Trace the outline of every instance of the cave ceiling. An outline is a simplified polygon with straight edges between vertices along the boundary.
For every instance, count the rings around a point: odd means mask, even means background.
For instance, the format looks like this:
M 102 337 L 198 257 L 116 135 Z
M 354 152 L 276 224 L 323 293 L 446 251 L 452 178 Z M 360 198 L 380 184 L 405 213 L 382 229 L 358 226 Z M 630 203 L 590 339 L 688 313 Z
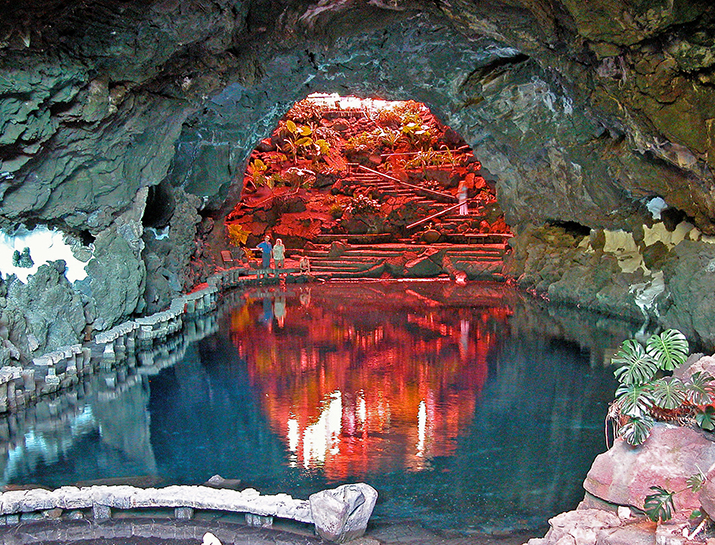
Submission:
M 714 23 L 711 2 L 642 0 L 629 2 L 559 0 L 460 1 L 409 2 L 401 0 L 288 1 L 258 0 L 70 1 L 40 0 L 26 2 L 0 1 L 0 227 L 42 223 L 98 234 L 129 208 L 142 188 L 169 183 L 201 198 L 202 214 L 221 217 L 240 199 L 242 174 L 250 152 L 294 102 L 315 91 L 422 101 L 469 142 L 497 184 L 498 197 L 511 225 L 572 220 L 590 227 L 631 229 L 648 221 L 647 200 L 657 196 L 684 213 L 704 232 L 714 233 L 715 205 L 712 170 L 715 163 Z

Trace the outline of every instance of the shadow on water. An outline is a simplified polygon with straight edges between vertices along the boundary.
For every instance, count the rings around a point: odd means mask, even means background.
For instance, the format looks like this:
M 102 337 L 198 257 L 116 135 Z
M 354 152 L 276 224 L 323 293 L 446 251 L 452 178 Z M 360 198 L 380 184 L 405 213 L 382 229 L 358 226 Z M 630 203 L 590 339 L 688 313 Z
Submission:
M 77 400 L 75 415 L 58 425 L 46 426 L 39 417 L 21 430 L 22 438 L 8 443 L 3 483 L 56 486 L 98 479 L 125 481 L 138 474 L 146 484 L 202 483 L 216 473 L 268 493 L 286 492 L 298 497 L 345 482 L 366 481 L 381 493 L 373 517 L 376 524 L 412 522 L 434 530 L 495 534 L 543 528 L 549 516 L 575 507 L 583 494 L 581 484 L 594 457 L 605 449 L 602 423 L 616 383 L 606 363 L 621 341 L 635 334 L 635 325 L 527 299 L 503 284 L 471 284 L 464 288 L 441 282 L 366 282 L 252 290 L 223 318 L 219 332 L 191 345 L 180 362 L 152 377 L 137 372 L 135 383 L 114 399 L 92 394 Z

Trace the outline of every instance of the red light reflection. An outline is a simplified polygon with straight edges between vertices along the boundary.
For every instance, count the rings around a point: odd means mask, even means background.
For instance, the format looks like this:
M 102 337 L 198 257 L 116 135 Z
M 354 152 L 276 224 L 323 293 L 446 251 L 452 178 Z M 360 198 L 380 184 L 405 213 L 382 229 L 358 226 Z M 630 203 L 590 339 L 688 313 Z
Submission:
M 497 338 L 493 331 L 505 324 L 510 311 L 497 299 L 489 298 L 489 304 L 460 309 L 422 303 L 408 311 L 402 299 L 410 299 L 409 292 L 353 296 L 344 286 L 339 293 L 321 290 L 320 300 L 310 296 L 310 288 L 297 288 L 293 293 L 264 291 L 255 294 L 231 315 L 232 342 L 246 359 L 252 388 L 257 392 L 274 431 L 284 439 L 293 466 L 309 469 L 321 468 L 328 479 L 338 481 L 397 466 L 416 471 L 429 467 L 431 458 L 452 454 L 461 431 L 469 425 L 488 372 L 486 359 Z M 279 300 L 282 326 L 268 308 Z

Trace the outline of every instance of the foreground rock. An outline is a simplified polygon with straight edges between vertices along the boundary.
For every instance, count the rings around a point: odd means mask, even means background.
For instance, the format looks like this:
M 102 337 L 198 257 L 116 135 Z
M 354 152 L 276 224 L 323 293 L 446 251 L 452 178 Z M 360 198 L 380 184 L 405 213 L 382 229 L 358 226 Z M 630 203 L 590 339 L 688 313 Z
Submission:
M 689 518 L 699 509 L 712 517 L 715 513 L 715 444 L 709 434 L 691 428 L 657 423 L 646 441 L 640 447 L 633 447 L 618 438 L 612 448 L 596 458 L 584 482 L 586 497 L 576 510 L 558 515 L 549 521 L 550 529 L 545 537 L 530 540 L 529 545 L 681 545 L 705 542 L 698 535 L 702 529 L 701 517 Z M 667 521 L 651 522 L 643 512 L 645 496 L 653 493 L 652 486 L 659 486 L 674 493 L 673 518 Z M 687 486 L 688 478 L 702 471 L 708 477 L 701 491 L 693 492 Z M 692 363 L 691 368 L 701 368 L 700 361 Z M 713 358 L 704 357 L 704 366 Z
M 377 498 L 377 491 L 366 483 L 343 485 L 335 489 L 322 491 L 310 496 L 309 501 L 317 533 L 326 540 L 341 543 L 362 536 L 365 531 Z
M 618 439 L 609 451 L 598 456 L 594 462 L 584 482 L 584 488 L 592 495 L 612 504 L 631 506 L 639 509 L 643 507 L 645 496 L 652 493 L 651 486 L 658 485 L 673 491 L 681 491 L 674 498 L 676 510 L 682 512 L 692 512 L 700 507 L 699 494 L 692 493 L 687 487 L 686 480 L 700 471 L 706 471 L 715 464 L 715 444 L 701 432 L 690 428 L 661 424 L 657 424 L 646 441 L 637 449 Z

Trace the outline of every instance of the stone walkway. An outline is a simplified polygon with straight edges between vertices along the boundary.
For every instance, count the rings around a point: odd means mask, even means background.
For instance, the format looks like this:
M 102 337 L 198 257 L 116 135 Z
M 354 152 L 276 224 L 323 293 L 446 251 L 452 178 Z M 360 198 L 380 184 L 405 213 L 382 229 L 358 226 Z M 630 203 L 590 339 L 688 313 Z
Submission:
M 260 529 L 223 521 L 207 520 L 176 521 L 158 520 L 131 520 L 113 519 L 99 523 L 89 521 L 63 522 L 46 521 L 26 523 L 10 528 L 0 528 L 0 545 L 28 545 L 32 544 L 59 545 L 201 545 L 205 533 L 210 532 L 220 539 L 222 545 L 324 545 L 328 542 L 313 536 L 303 527 L 290 527 L 290 532 L 285 529 Z M 351 541 L 350 545 L 520 545 L 533 536 L 524 534 L 513 536 L 445 536 L 428 531 L 415 524 L 405 523 L 401 524 L 385 524 L 369 530 L 364 537 Z

